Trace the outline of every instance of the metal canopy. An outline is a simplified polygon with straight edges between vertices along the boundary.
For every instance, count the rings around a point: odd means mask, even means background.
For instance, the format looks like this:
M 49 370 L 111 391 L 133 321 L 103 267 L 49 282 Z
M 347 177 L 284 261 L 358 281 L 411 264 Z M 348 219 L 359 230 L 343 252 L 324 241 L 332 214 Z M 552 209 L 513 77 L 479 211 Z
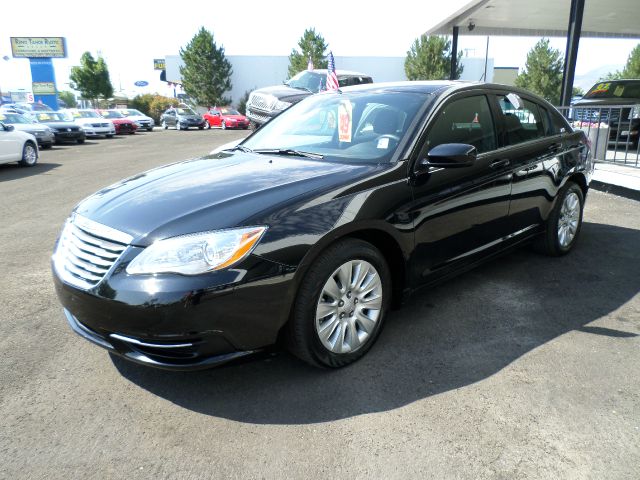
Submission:
M 571 0 L 471 0 L 467 5 L 425 32 L 429 35 L 451 35 L 453 27 L 459 27 L 459 35 L 547 36 L 566 37 L 568 33 L 567 26 L 571 4 Z M 640 38 L 640 0 L 613 0 L 601 1 L 587 0 L 585 4 L 581 33 L 581 37 L 626 38 Z

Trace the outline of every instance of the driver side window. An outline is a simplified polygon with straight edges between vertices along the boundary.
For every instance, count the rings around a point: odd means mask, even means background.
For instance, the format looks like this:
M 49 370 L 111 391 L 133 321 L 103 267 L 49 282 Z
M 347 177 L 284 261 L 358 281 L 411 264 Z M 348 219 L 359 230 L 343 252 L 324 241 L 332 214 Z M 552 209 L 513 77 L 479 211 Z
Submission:
M 429 131 L 424 154 L 440 144 L 457 143 L 474 145 L 479 153 L 490 151 L 496 149 L 497 142 L 492 114 L 486 96 L 478 95 L 459 99 L 447 104 L 439 112 Z

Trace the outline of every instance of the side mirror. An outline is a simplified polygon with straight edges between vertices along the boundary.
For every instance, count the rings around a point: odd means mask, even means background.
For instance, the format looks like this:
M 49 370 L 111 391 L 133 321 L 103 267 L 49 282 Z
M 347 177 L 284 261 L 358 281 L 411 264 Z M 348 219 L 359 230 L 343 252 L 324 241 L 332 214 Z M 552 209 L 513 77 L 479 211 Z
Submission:
M 3 126 L 4 130 L 9 132 L 14 131 L 15 127 L 13 125 L 9 125 L 3 124 Z
M 477 157 L 477 152 L 476 147 L 468 144 L 451 143 L 449 144 L 442 144 L 435 147 L 429 151 L 426 158 L 419 161 L 417 165 L 417 171 L 425 171 L 431 168 L 461 168 L 473 166 Z

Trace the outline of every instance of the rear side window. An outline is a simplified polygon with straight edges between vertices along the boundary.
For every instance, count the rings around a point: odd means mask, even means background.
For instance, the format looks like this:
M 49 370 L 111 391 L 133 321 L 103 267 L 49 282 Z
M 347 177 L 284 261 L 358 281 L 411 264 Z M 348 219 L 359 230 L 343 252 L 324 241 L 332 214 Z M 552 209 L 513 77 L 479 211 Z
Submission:
M 499 95 L 497 98 L 504 117 L 504 127 L 505 145 L 516 145 L 524 142 L 541 138 L 545 136 L 545 129 L 541 112 L 537 104 L 513 94 L 507 95 Z
M 439 144 L 455 143 L 469 144 L 476 147 L 478 153 L 494 150 L 496 146 L 496 139 L 493 119 L 487 98 L 483 95 L 476 95 L 459 99 L 447 104 L 439 113 L 428 134 L 427 141 L 427 152 Z

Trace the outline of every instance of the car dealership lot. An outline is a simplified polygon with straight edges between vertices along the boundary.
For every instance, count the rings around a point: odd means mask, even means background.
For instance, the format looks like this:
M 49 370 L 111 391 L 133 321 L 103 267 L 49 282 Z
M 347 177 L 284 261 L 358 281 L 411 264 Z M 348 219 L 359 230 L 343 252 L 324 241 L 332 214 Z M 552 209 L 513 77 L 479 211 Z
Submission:
M 54 293 L 48 264 L 55 237 L 73 205 L 85 196 L 121 178 L 163 164 L 203 154 L 218 145 L 246 135 L 246 131 L 157 131 L 44 151 L 36 168 L 0 165 L 0 197 L 3 201 L 0 257 L 2 304 L 0 311 L 0 419 L 0 478 L 344 478 L 636 478 L 640 459 L 640 219 L 638 202 L 592 191 L 587 201 L 582 236 L 575 252 L 558 260 L 541 256 L 524 249 L 487 264 L 438 287 L 414 295 L 401 310 L 393 312 L 376 346 L 358 363 L 339 371 L 317 371 L 285 353 L 267 354 L 242 363 L 203 372 L 180 373 L 151 370 L 115 358 L 70 332 Z

